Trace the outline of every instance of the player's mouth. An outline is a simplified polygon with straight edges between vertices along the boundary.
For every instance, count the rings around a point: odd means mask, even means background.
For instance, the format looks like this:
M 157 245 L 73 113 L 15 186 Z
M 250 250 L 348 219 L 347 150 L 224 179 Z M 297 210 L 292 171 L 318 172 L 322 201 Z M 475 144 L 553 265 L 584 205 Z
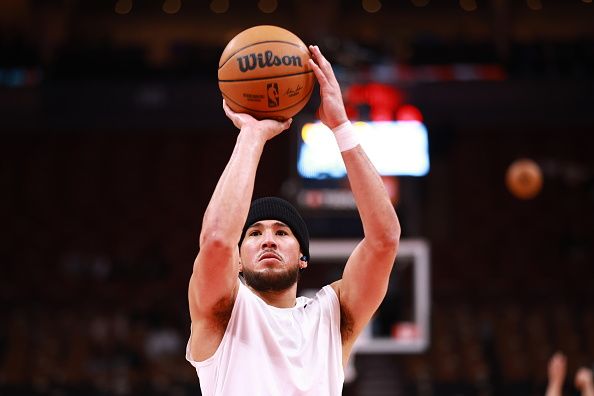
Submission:
M 277 254 L 273 252 L 264 252 L 259 256 L 258 261 L 261 261 L 267 259 L 275 259 L 279 261 L 282 261 L 280 256 Z

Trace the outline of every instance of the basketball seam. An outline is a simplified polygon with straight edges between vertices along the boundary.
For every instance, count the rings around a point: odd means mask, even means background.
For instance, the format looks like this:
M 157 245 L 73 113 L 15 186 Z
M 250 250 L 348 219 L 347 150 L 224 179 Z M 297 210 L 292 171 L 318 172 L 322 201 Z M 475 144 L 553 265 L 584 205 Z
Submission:
M 281 109 L 269 110 L 259 110 L 250 108 L 242 105 L 238 103 L 231 98 L 229 96 L 222 92 L 222 94 L 225 98 L 229 100 L 238 106 L 244 109 L 258 113 L 272 113 L 289 109 L 299 104 L 304 100 L 308 98 L 309 98 L 309 96 L 313 91 L 315 84 L 312 84 L 312 86 L 310 90 L 297 102 L 289 106 L 285 107 Z
M 220 84 L 221 83 L 230 83 L 239 82 L 254 81 L 270 79 L 274 79 L 288 77 L 306 74 L 313 73 L 313 70 L 309 70 L 309 71 L 280 75 L 269 76 L 265 77 L 252 78 L 239 80 L 218 80 Z
M 299 48 L 303 48 L 302 46 L 288 41 L 278 40 L 266 40 L 268 41 L 263 41 L 252 43 L 239 49 L 234 52 L 219 66 L 218 70 L 219 70 L 224 67 L 225 64 L 235 55 L 239 52 L 245 49 L 255 45 L 269 43 L 283 43 L 295 46 Z M 309 52 L 306 47 L 306 50 L 309 54 Z

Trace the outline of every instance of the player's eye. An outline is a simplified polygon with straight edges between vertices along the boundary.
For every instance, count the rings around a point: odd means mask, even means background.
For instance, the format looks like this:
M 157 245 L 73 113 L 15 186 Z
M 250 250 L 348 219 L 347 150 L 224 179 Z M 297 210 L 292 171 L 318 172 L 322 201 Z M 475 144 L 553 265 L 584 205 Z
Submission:
M 276 234 L 279 235 L 284 236 L 289 235 L 287 234 L 289 233 L 284 230 L 278 230 Z
M 257 236 L 261 235 L 261 232 L 258 230 L 253 230 L 248 233 L 248 236 Z

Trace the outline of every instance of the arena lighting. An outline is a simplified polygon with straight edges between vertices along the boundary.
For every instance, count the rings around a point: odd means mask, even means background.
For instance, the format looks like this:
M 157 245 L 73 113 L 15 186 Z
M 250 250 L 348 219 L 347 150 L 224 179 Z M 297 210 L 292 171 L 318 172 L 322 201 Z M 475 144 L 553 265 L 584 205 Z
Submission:
M 396 119 L 399 121 L 414 121 L 423 122 L 423 117 L 421 111 L 416 107 L 410 104 L 406 104 L 401 106 L 396 112 Z
M 162 7 L 163 12 L 167 13 L 168 14 L 175 14 L 179 12 L 181 8 L 181 0 L 165 0 Z
M 527 7 L 534 11 L 538 11 L 542 10 L 543 6 L 541 1 L 539 0 L 527 0 Z
M 259 0 L 258 5 L 258 7 L 262 12 L 267 13 L 273 13 L 277 8 L 278 4 L 277 0 Z
M 382 6 L 381 1 L 377 0 L 362 0 L 362 7 L 366 12 L 370 13 L 374 13 L 378 12 L 381 8 Z
M 210 4 L 210 9 L 212 12 L 220 14 L 221 13 L 225 13 L 228 11 L 229 7 L 229 1 L 227 0 L 212 0 Z
M 386 176 L 425 176 L 429 171 L 428 133 L 425 125 L 418 121 L 372 121 L 364 122 L 353 122 L 354 131 L 359 137 L 362 146 L 380 174 Z M 297 164 L 298 172 L 302 178 L 317 179 L 342 178 L 347 174 L 339 151 L 331 131 L 320 122 L 304 124 L 301 131 Z
M 33 67 L 22 67 L 8 68 L 0 67 L 0 87 L 8 87 L 12 88 L 31 87 L 37 86 L 43 81 L 43 73 L 41 69 Z
M 132 10 L 133 4 L 132 0 L 118 0 L 114 6 L 114 10 L 117 14 L 124 15 L 128 14 Z
M 460 7 L 465 11 L 470 12 L 474 11 L 478 8 L 477 4 L 475 0 L 460 0 L 459 3 Z

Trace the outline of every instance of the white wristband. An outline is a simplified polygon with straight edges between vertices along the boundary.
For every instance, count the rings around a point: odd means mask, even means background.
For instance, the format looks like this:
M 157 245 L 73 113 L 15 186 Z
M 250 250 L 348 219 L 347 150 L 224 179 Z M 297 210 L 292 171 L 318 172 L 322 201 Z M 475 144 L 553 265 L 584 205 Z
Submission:
M 351 149 L 355 147 L 360 144 L 358 137 L 355 133 L 350 121 L 347 121 L 332 129 L 340 151 L 343 152 Z

